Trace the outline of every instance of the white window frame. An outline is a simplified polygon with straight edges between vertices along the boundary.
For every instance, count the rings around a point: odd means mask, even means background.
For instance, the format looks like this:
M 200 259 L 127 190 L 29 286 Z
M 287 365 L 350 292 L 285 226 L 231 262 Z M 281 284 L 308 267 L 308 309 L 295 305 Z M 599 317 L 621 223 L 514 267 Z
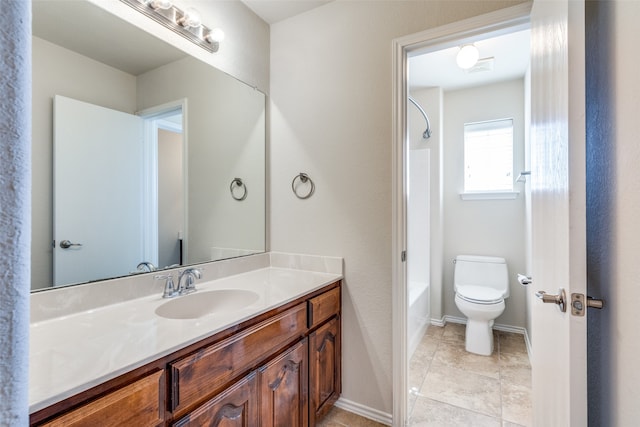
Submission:
M 460 195 L 463 200 L 511 199 L 515 199 L 520 192 L 514 191 L 515 182 L 514 181 L 514 153 L 515 149 L 514 134 L 514 118 L 502 118 L 488 121 L 464 123 L 463 160 L 463 191 Z M 511 127 L 511 174 L 510 172 L 511 184 L 509 189 L 495 189 L 467 190 L 467 157 L 468 153 L 467 146 L 467 136 L 468 132 L 477 131 L 489 131 L 497 129 L 502 129 Z

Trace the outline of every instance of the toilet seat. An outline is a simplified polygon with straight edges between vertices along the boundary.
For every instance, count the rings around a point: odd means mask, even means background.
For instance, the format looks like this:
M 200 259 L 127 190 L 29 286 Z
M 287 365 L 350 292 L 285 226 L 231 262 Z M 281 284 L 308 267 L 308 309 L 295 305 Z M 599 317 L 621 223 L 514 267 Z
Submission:
M 469 302 L 477 304 L 494 304 L 499 303 L 504 300 L 502 293 L 495 289 L 494 288 L 470 285 L 463 286 L 458 286 L 455 293 L 462 299 Z

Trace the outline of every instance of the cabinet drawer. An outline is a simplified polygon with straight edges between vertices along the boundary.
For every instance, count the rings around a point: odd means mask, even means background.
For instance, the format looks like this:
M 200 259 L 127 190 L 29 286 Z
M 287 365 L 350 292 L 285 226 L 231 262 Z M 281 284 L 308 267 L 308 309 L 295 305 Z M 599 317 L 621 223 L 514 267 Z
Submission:
M 285 345 L 296 337 L 304 335 L 306 331 L 306 307 L 304 303 L 288 310 L 261 323 L 240 332 L 226 339 L 202 349 L 191 355 L 170 364 L 169 369 L 171 377 L 171 397 L 170 406 L 175 416 L 207 396 L 218 392 L 235 377 L 250 368 L 270 354 L 276 349 Z
M 308 323 L 308 328 L 313 328 L 340 311 L 340 286 L 313 298 L 308 301 L 309 310 L 308 311 L 309 316 Z
M 158 371 L 120 389 L 95 400 L 42 425 L 47 427 L 60 426 L 72 426 L 77 427 L 84 426 L 91 427 L 100 425 L 121 426 L 127 425 L 134 426 L 158 426 L 164 422 L 164 405 L 161 401 L 161 390 L 164 390 L 164 371 Z

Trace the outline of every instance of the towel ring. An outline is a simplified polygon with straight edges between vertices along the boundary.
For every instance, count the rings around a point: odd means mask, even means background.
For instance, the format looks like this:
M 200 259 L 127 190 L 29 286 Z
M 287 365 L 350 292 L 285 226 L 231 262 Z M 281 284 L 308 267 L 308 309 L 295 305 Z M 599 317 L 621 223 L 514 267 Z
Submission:
M 238 201 L 242 201 L 246 199 L 247 195 L 247 188 L 241 178 L 234 178 L 231 183 L 230 186 L 230 192 L 233 199 Z M 236 187 L 240 187 L 244 190 L 243 191 L 242 195 L 238 197 L 234 192 L 234 184 Z
M 292 190 L 296 196 L 300 199 L 307 199 L 314 193 L 315 189 L 315 185 L 311 178 L 305 173 L 301 172 L 293 178 L 291 186 L 292 186 Z M 297 179 L 299 179 L 301 183 L 306 184 L 304 183 L 310 182 L 310 188 L 309 192 L 305 195 L 301 195 L 297 192 L 296 188 L 297 188 L 295 184 Z

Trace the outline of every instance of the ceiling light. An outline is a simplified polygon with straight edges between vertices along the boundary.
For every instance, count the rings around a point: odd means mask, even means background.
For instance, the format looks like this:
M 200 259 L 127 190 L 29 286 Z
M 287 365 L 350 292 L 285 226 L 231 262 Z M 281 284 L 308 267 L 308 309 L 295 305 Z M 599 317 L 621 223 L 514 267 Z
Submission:
M 477 48 L 472 44 L 462 45 L 456 57 L 456 61 L 458 66 L 462 69 L 468 69 L 474 66 L 477 62 L 479 58 L 479 52 Z

